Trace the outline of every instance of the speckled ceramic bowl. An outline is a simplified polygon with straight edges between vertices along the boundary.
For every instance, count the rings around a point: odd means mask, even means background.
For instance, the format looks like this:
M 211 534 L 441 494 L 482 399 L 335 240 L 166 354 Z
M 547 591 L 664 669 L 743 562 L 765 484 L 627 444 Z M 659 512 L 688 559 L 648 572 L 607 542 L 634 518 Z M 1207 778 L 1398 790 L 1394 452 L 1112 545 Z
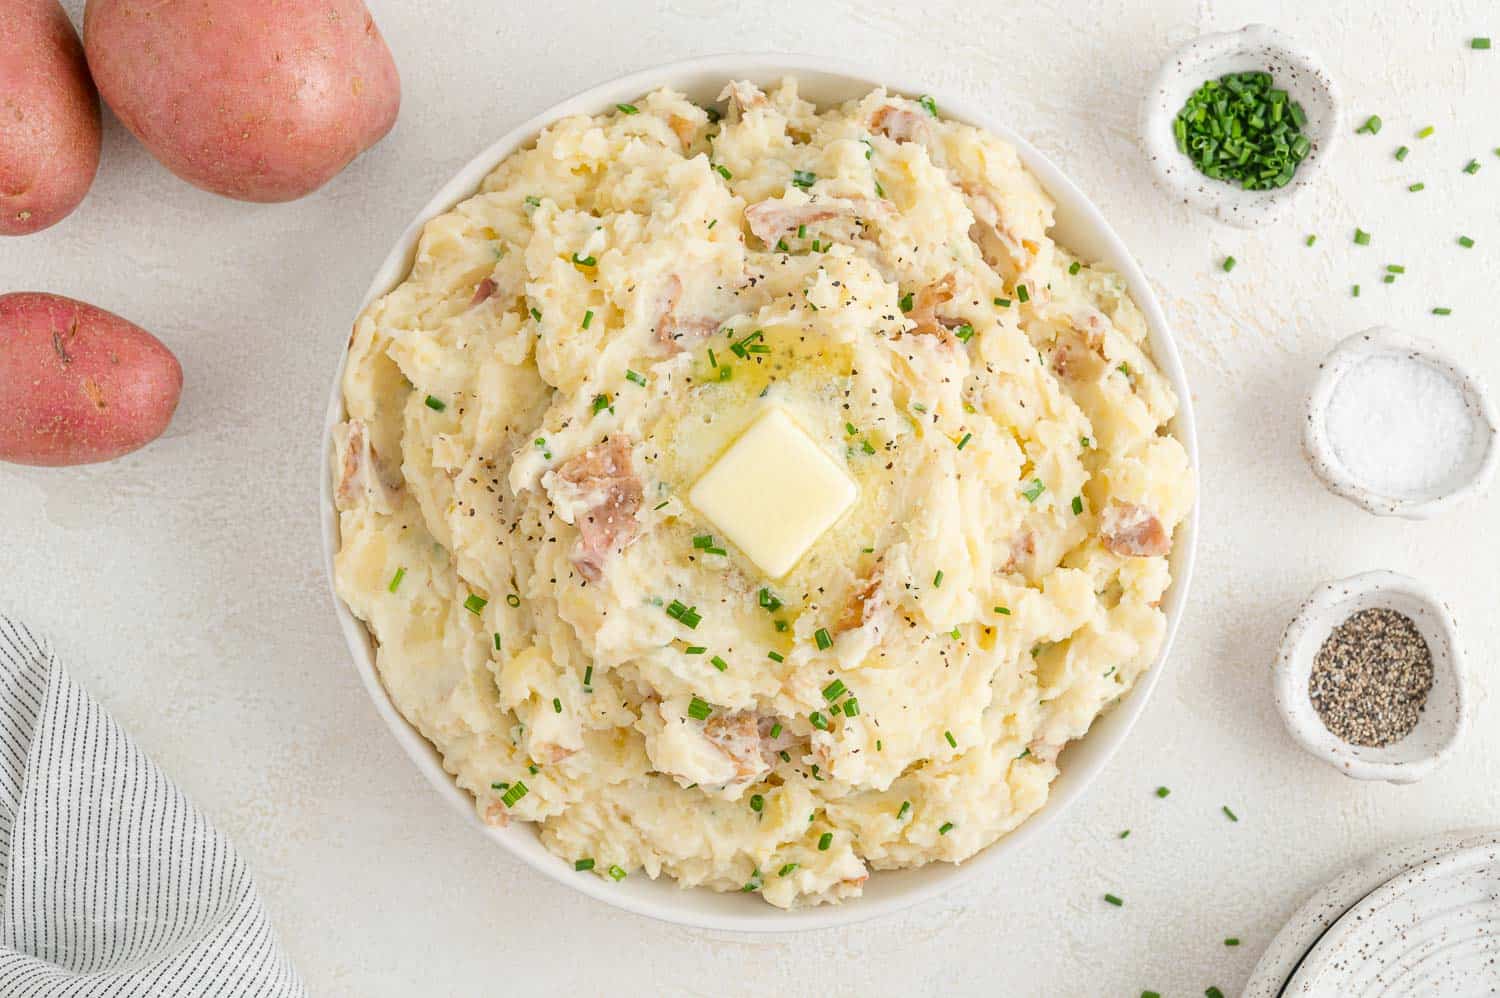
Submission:
M 1172 197 L 1232 225 L 1251 228 L 1272 221 L 1310 188 L 1325 166 L 1343 129 L 1342 101 L 1333 78 L 1315 53 L 1266 25 L 1251 24 L 1238 31 L 1203 36 L 1174 51 L 1151 81 L 1142 102 L 1140 117 L 1141 142 L 1157 181 Z M 1177 147 L 1172 123 L 1190 95 L 1205 82 L 1233 72 L 1270 71 L 1277 86 L 1303 107 L 1307 119 L 1302 128 L 1312 147 L 1287 186 L 1267 191 L 1247 191 L 1232 184 L 1204 176 Z
M 1434 517 L 1487 487 L 1500 461 L 1500 441 L 1497 436 L 1500 418 L 1483 384 L 1452 355 L 1433 344 L 1382 326 L 1365 330 L 1340 341 L 1319 365 L 1318 374 L 1305 403 L 1303 450 L 1314 472 L 1330 490 L 1374 514 L 1419 519 Z M 1326 432 L 1326 412 L 1341 377 L 1360 362 L 1382 355 L 1396 355 L 1423 362 L 1450 379 L 1461 394 L 1471 418 L 1472 434 L 1467 452 L 1438 487 L 1403 495 L 1383 494 L 1359 480 L 1340 459 Z
M 1387 571 L 1374 571 L 1327 583 L 1306 599 L 1284 634 L 1273 675 L 1275 702 L 1290 733 L 1305 750 L 1352 778 L 1405 784 L 1420 780 L 1438 767 L 1453 751 L 1469 723 L 1467 684 L 1455 622 L 1445 604 L 1429 587 L 1414 578 Z M 1388 608 L 1411 618 L 1429 648 L 1435 673 L 1426 704 L 1414 729 L 1402 739 L 1381 748 L 1356 746 L 1341 740 L 1326 727 L 1313 706 L 1308 686 L 1315 657 L 1332 630 L 1354 613 L 1369 608 Z

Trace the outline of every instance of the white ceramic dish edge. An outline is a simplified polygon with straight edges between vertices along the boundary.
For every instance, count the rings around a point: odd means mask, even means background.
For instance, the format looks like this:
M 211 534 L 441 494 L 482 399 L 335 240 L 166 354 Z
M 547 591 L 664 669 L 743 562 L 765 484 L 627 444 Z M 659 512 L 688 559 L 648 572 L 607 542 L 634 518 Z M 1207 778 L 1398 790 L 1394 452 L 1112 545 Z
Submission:
M 1442 833 L 1373 854 L 1339 874 L 1312 893 L 1271 940 L 1253 969 L 1241 998 L 1281 998 L 1289 981 L 1305 957 L 1328 929 L 1361 900 L 1389 880 L 1414 866 L 1450 851 L 1500 843 L 1500 829 L 1469 829 Z
M 1289 37 L 1263 24 L 1250 24 L 1237 31 L 1204 35 L 1174 50 L 1152 79 L 1142 100 L 1139 118 L 1140 142 L 1158 183 L 1172 197 L 1227 224 L 1247 228 L 1269 223 L 1283 213 L 1310 188 L 1335 150 L 1344 127 L 1343 104 L 1338 87 L 1318 55 Z M 1307 119 L 1303 129 L 1313 146 L 1287 186 L 1266 191 L 1246 191 L 1234 185 L 1205 177 L 1177 148 L 1172 124 L 1190 94 L 1208 79 L 1227 73 L 1269 69 L 1277 83 L 1302 105 Z
M 1324 584 L 1306 599 L 1284 633 L 1274 670 L 1273 697 L 1289 732 L 1305 750 L 1352 778 L 1401 784 L 1415 782 L 1430 774 L 1451 755 L 1468 727 L 1468 684 L 1457 628 L 1450 611 L 1434 591 L 1416 579 L 1388 571 L 1374 571 Z M 1434 670 L 1433 686 L 1416 728 L 1402 740 L 1386 748 L 1365 748 L 1344 743 L 1329 731 L 1316 714 L 1307 688 L 1314 657 L 1331 630 L 1351 613 L 1370 607 L 1389 607 L 1407 615 L 1419 629 L 1431 652 Z
M 1426 520 L 1449 510 L 1454 505 L 1486 489 L 1500 461 L 1500 416 L 1481 382 L 1456 357 L 1435 344 L 1384 326 L 1375 326 L 1345 338 L 1333 348 L 1319 365 L 1319 373 L 1304 405 L 1303 451 L 1316 475 L 1333 492 L 1374 514 Z M 1325 414 L 1338 382 L 1348 370 L 1367 358 L 1390 353 L 1403 353 L 1419 359 L 1448 375 L 1458 386 L 1471 413 L 1476 434 L 1469 458 L 1472 473 L 1460 483 L 1447 491 L 1424 498 L 1401 498 L 1382 495 L 1357 482 L 1339 459 L 1326 433 Z
M 1197 502 L 1177 532 L 1171 562 L 1174 580 L 1164 602 L 1167 625 L 1159 658 L 1127 698 L 1097 720 L 1089 735 L 1064 752 L 1062 771 L 1044 808 L 1013 832 L 960 866 L 936 863 L 910 870 L 884 871 L 871 878 L 864 897 L 839 905 L 782 911 L 751 897 L 677 888 L 673 882 L 636 876 L 618 884 L 574 871 L 569 863 L 547 851 L 527 825 L 496 829 L 478 819 L 472 797 L 452 781 L 435 749 L 403 718 L 388 697 L 374 664 L 370 636 L 333 589 L 333 556 L 338 544 L 338 525 L 327 468 L 333 427 L 342 419 L 341 382 L 348 343 L 342 344 L 318 456 L 324 567 L 339 623 L 362 681 L 380 716 L 433 787 L 477 828 L 540 873 L 596 899 L 631 912 L 682 925 L 743 932 L 799 931 L 849 924 L 905 908 L 1000 867 L 1006 856 L 1039 834 L 1084 792 L 1112 757 L 1146 707 L 1167 659 L 1185 606 L 1195 554 L 1199 513 Z M 703 101 L 717 97 L 717 87 L 732 78 L 768 82 L 796 74 L 807 97 L 822 105 L 860 96 L 879 85 L 898 93 L 932 95 L 945 116 L 983 127 L 1010 143 L 1058 203 L 1058 229 L 1067 229 L 1067 243 L 1085 258 L 1096 259 L 1122 275 L 1147 320 L 1153 356 L 1181 401 L 1172 430 L 1187 450 L 1193 471 L 1201 478 L 1190 390 L 1166 318 L 1143 272 L 1099 211 L 1058 168 L 1020 137 L 968 101 L 898 79 L 816 56 L 755 53 L 713 55 L 647 69 L 590 88 L 509 130 L 445 183 L 404 231 L 378 271 L 358 311 L 405 278 L 424 223 L 470 195 L 495 165 L 554 121 L 569 114 L 597 113 L 661 86 L 671 86 Z

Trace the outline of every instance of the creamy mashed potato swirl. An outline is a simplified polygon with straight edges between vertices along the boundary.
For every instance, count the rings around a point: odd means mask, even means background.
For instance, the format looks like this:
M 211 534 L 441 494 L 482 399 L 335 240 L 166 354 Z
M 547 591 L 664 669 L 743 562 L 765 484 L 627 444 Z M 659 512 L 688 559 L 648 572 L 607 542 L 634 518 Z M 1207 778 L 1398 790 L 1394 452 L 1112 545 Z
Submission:
M 883 90 L 821 113 L 787 80 L 771 93 L 734 82 L 715 113 L 665 89 L 603 116 L 562 119 L 497 167 L 474 196 L 427 224 L 408 279 L 362 314 L 354 329 L 333 464 L 340 518 L 337 591 L 376 637 L 378 670 L 397 707 L 434 745 L 487 822 L 532 821 L 548 848 L 602 876 L 670 875 L 686 886 L 753 892 L 782 907 L 854 897 L 872 871 L 965 859 L 1017 826 L 1044 804 L 1061 749 L 1134 685 L 1161 648 L 1171 537 L 1193 502 L 1186 450 L 1166 429 L 1178 402 L 1147 351 L 1145 322 L 1117 276 L 1076 259 L 1049 237 L 1053 203 L 1006 143 Z M 858 486 L 855 503 L 781 578 L 769 579 L 687 501 L 693 484 L 768 406 L 780 407 Z

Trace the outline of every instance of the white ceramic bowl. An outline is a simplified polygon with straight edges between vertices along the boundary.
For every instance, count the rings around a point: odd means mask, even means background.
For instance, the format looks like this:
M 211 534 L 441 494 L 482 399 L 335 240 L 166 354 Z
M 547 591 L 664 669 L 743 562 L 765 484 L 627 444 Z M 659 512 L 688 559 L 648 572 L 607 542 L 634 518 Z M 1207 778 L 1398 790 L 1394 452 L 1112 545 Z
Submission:
M 1273 674 L 1275 702 L 1290 733 L 1304 749 L 1352 778 L 1400 783 L 1413 783 L 1435 770 L 1453 751 L 1469 723 L 1467 681 L 1455 621 L 1441 599 L 1428 587 L 1414 578 L 1387 571 L 1374 571 L 1329 583 L 1316 590 L 1303 604 L 1284 634 Z M 1357 611 L 1372 608 L 1388 608 L 1411 618 L 1430 650 L 1434 671 L 1433 683 L 1417 725 L 1406 737 L 1379 749 L 1350 745 L 1331 733 L 1316 713 L 1309 692 L 1309 679 L 1316 654 L 1333 629 Z
M 1426 519 L 1444 512 L 1465 498 L 1485 490 L 1500 461 L 1500 441 L 1497 436 L 1500 418 L 1483 385 L 1452 355 L 1431 343 L 1414 338 L 1388 327 L 1374 327 L 1341 340 L 1319 365 L 1319 372 L 1305 403 L 1303 449 L 1315 473 L 1331 491 L 1378 515 L 1391 515 L 1412 519 Z M 1341 377 L 1360 362 L 1383 355 L 1402 356 L 1427 365 L 1449 378 L 1461 393 L 1470 416 L 1472 431 L 1469 449 L 1446 480 L 1435 489 L 1407 495 L 1386 495 L 1359 481 L 1339 457 L 1326 432 L 1326 412 Z
M 1140 115 L 1141 142 L 1159 184 L 1175 199 L 1238 227 L 1253 227 L 1272 221 L 1305 192 L 1323 170 L 1343 129 L 1342 102 L 1334 80 L 1315 53 L 1266 25 L 1252 24 L 1238 31 L 1201 36 L 1172 53 L 1153 78 L 1143 99 Z M 1236 185 L 1206 177 L 1177 148 L 1172 123 L 1190 95 L 1206 81 L 1229 73 L 1267 71 L 1307 115 L 1302 130 L 1312 147 L 1286 186 L 1267 191 L 1246 191 Z
M 1177 532 L 1172 558 L 1174 581 L 1163 602 L 1168 624 L 1159 659 L 1124 701 L 1098 719 L 1088 736 L 1063 752 L 1060 772 L 1047 805 L 1020 828 L 959 867 L 941 862 L 910 870 L 880 872 L 870 878 L 863 897 L 840 905 L 781 911 L 752 896 L 680 889 L 668 878 L 653 882 L 639 873 L 620 883 L 574 872 L 571 864 L 547 851 L 526 822 L 496 829 L 478 819 L 472 797 L 453 782 L 435 749 L 400 715 L 377 676 L 370 634 L 334 593 L 335 610 L 357 669 L 377 709 L 399 742 L 439 793 L 476 828 L 539 871 L 579 891 L 629 911 L 684 925 L 757 932 L 800 930 L 846 924 L 903 908 L 965 881 L 993 873 L 1075 801 L 1104 768 L 1143 711 L 1160 676 L 1185 604 L 1197 536 L 1197 506 Z M 1055 235 L 1076 252 L 1121 274 L 1147 319 L 1154 358 L 1181 400 L 1174 428 L 1196 470 L 1198 459 L 1190 392 L 1166 319 L 1144 274 L 1095 206 L 1051 163 L 986 109 L 910 81 L 836 65 L 820 56 L 749 54 L 712 56 L 642 71 L 592 88 L 518 125 L 479 154 L 439 191 L 407 227 L 377 273 L 360 309 L 398 284 L 408 273 L 422 226 L 476 191 L 481 180 L 507 155 L 531 141 L 545 126 L 566 115 L 599 113 L 666 85 L 702 103 L 714 102 L 727 79 L 746 79 L 767 86 L 790 74 L 799 77 L 802 97 L 824 106 L 859 97 L 879 85 L 909 95 L 932 93 L 943 116 L 982 126 L 1011 144 L 1057 202 Z M 331 583 L 338 528 L 327 469 L 319 468 L 325 570 Z M 331 454 L 331 430 L 344 416 L 339 383 L 347 351 L 344 343 L 325 419 L 323 455 Z

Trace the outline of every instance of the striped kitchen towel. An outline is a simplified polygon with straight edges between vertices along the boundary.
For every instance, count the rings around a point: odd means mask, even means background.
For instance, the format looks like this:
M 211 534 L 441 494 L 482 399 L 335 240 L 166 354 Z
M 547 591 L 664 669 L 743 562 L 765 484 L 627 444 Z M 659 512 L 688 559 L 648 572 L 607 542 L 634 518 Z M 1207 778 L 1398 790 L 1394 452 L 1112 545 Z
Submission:
M 17 623 L 0 614 L 0 996 L 7 998 L 119 998 L 123 996 L 254 996 L 304 998 L 304 988 L 275 938 L 245 865 L 229 843 L 58 664 L 50 646 Z

